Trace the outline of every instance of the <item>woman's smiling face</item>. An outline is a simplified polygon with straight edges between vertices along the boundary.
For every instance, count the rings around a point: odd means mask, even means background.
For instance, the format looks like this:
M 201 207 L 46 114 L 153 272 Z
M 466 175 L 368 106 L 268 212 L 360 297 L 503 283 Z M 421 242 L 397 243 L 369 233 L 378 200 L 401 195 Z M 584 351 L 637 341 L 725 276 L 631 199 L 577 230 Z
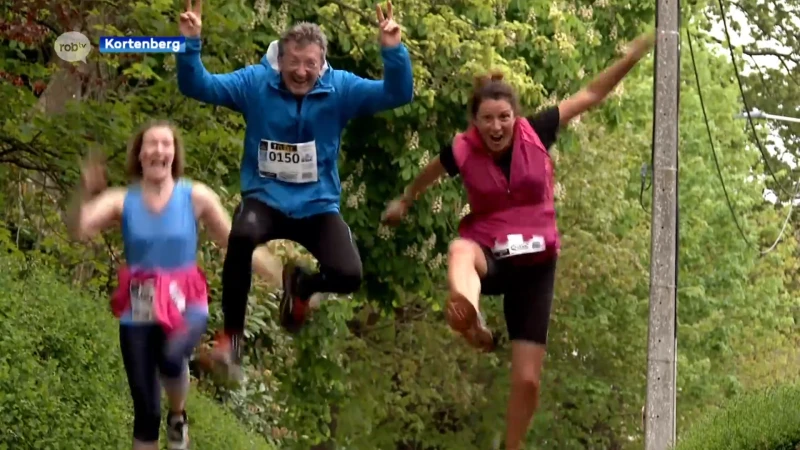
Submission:
M 486 148 L 493 154 L 498 155 L 503 153 L 510 147 L 513 140 L 515 119 L 516 118 L 512 104 L 507 99 L 494 99 L 488 98 L 483 100 L 480 104 L 473 120 L 473 123 L 479 132 Z
M 139 153 L 139 159 L 142 169 L 142 178 L 147 181 L 158 182 L 172 176 L 172 166 L 175 155 L 174 138 L 173 134 L 170 128 L 165 126 L 157 126 L 149 129 L 143 134 L 141 149 Z

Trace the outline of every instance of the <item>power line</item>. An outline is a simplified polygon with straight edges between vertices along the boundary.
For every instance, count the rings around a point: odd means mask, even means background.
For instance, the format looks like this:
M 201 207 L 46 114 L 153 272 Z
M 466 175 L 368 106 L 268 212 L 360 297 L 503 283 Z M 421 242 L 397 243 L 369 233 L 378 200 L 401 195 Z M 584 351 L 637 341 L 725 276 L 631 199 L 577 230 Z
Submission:
M 704 120 L 715 165 L 727 204 L 734 222 L 739 232 L 746 244 L 752 248 L 755 248 L 746 235 L 738 221 L 736 213 L 732 205 L 721 171 L 716 150 L 707 115 L 698 72 L 694 53 L 691 35 L 687 27 L 686 32 L 693 69 L 697 86 L 698 94 Z
M 710 126 L 705 107 L 699 75 L 694 54 L 691 35 L 687 27 L 686 33 L 689 46 L 690 54 L 698 92 L 699 99 L 713 157 L 718 175 L 725 197 L 728 208 L 735 224 L 745 243 L 751 248 L 760 252 L 761 255 L 765 255 L 774 250 L 784 234 L 793 210 L 800 183 L 795 183 L 795 190 L 791 197 L 791 201 L 788 213 L 777 238 L 773 244 L 766 250 L 759 250 L 747 237 L 739 222 L 726 188 L 718 159 Z
M 717 0 L 720 8 L 720 12 L 726 38 L 737 82 L 741 96 L 746 112 L 748 121 L 754 138 L 764 161 L 765 166 L 778 187 L 782 191 L 787 195 L 792 195 L 778 180 L 769 163 L 767 155 L 758 136 L 750 113 L 750 109 L 744 91 L 739 71 L 730 37 L 727 21 L 725 17 L 725 9 L 722 0 Z

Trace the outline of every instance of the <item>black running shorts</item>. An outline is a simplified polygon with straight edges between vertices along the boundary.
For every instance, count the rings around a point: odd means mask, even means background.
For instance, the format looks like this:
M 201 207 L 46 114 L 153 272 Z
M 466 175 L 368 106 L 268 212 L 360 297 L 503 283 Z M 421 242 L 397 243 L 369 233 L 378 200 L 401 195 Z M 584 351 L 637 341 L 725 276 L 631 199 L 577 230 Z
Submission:
M 521 261 L 518 256 L 497 260 L 489 248 L 482 247 L 487 263 L 487 274 L 481 278 L 481 293 L 485 295 L 503 295 L 503 309 L 510 341 L 527 341 L 546 345 L 552 303 L 554 295 L 554 287 L 557 256 L 542 262 Z

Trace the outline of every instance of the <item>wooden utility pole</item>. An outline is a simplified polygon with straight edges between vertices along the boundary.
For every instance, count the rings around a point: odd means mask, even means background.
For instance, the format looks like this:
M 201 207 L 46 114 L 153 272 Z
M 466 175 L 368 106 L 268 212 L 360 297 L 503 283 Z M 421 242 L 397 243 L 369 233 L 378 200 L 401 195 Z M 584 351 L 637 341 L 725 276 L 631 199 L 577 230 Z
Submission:
M 646 413 L 645 436 L 645 450 L 668 450 L 676 444 L 676 367 L 677 335 L 676 331 L 677 305 L 676 287 L 677 281 L 678 145 L 679 94 L 679 68 L 680 64 L 679 31 L 680 6 L 678 0 L 657 0 L 656 24 L 657 28 L 655 55 L 655 109 L 653 153 L 653 195 L 651 225 L 651 260 Z

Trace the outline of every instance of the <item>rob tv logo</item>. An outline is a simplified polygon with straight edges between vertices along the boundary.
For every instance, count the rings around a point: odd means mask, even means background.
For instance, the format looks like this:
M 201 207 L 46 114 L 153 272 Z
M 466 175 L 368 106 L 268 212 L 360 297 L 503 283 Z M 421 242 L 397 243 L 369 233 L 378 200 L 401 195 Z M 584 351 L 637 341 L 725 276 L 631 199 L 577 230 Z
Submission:
M 83 34 L 79 32 L 68 32 L 59 36 L 54 43 L 54 49 L 58 57 L 69 62 L 75 62 L 79 61 L 86 62 L 86 58 L 91 51 L 92 47 L 88 38 Z

